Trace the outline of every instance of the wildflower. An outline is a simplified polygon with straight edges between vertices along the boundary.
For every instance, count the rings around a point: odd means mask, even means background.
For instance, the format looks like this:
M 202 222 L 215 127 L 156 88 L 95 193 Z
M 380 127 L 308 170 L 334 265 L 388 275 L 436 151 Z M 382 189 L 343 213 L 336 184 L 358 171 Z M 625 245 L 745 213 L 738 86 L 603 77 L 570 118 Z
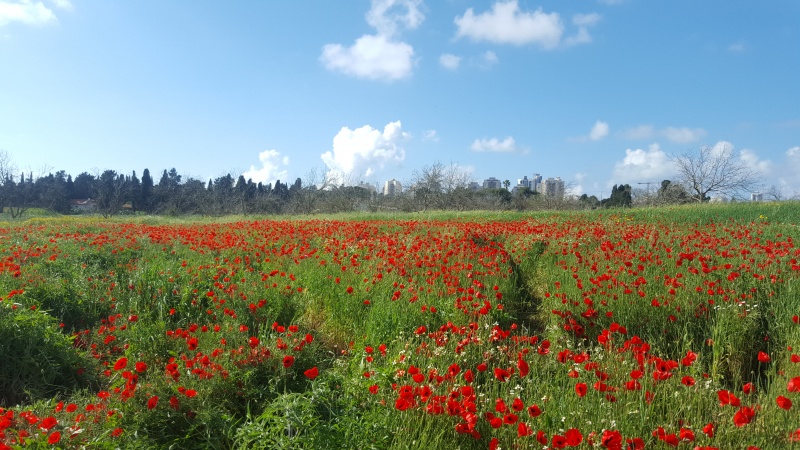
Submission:
M 776 398 L 776 402 L 779 407 L 787 411 L 791 409 L 792 405 L 792 401 L 788 398 L 784 396 L 781 395 Z
M 740 408 L 734 415 L 733 420 L 735 426 L 741 427 L 750 423 L 755 415 L 755 411 L 750 407 L 745 407 Z
M 304 371 L 304 375 L 311 380 L 313 380 L 318 376 L 319 372 L 317 367 L 316 366 Z
M 52 433 L 51 433 L 48 438 L 48 444 L 53 445 L 54 445 L 60 442 L 61 438 L 61 433 L 57 431 Z
M 124 369 L 127 365 L 128 361 L 126 357 L 120 357 L 116 362 L 113 367 L 115 371 L 118 371 Z

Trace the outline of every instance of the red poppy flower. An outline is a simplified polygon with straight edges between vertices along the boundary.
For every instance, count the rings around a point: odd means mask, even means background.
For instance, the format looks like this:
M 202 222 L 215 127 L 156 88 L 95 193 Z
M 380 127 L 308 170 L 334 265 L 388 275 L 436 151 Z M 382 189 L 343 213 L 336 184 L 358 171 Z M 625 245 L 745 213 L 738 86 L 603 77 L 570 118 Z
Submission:
M 284 368 L 289 368 L 293 365 L 295 360 L 294 356 L 290 355 L 286 355 L 283 359 L 282 364 Z
M 533 434 L 533 430 L 524 422 L 519 422 L 518 425 L 518 436 L 521 437 L 529 436 Z
M 537 433 L 536 440 L 542 445 L 547 445 L 548 441 L 547 435 L 541 430 L 540 429 Z
M 180 403 L 176 396 L 172 396 L 169 401 L 171 409 L 178 410 L 180 406 Z
M 742 388 L 743 392 L 748 395 L 752 394 L 755 390 L 754 384 L 750 382 L 745 384 L 744 384 Z
M 257 337 L 253 336 L 248 339 L 248 344 L 251 349 L 255 349 L 260 343 L 260 341 Z
M 685 386 L 694 386 L 695 384 L 695 380 L 693 377 L 686 375 L 688 376 L 684 376 L 681 381 Z
M 565 433 L 565 438 L 568 446 L 574 447 L 580 445 L 583 439 L 581 432 L 575 428 L 570 428 Z
M 540 408 L 537 405 L 533 404 L 534 405 L 529 406 L 527 411 L 528 411 L 529 416 L 534 418 L 539 416 L 542 412 Z
M 512 373 L 508 370 L 500 368 L 495 368 L 494 371 L 494 375 L 498 380 L 502 382 L 506 382 L 510 377 Z
M 521 353 L 518 358 L 517 366 L 518 368 L 520 377 L 525 377 L 529 372 L 529 366 L 527 362 L 523 359 Z
M 584 383 L 577 383 L 575 387 L 575 391 L 576 393 L 579 397 L 583 397 L 586 395 L 587 391 L 587 385 Z
M 713 438 L 714 436 L 714 430 L 715 428 L 713 423 L 709 423 L 704 426 L 702 430 L 709 438 Z
M 476 369 L 480 372 L 485 372 L 488 368 L 487 364 L 485 363 L 481 363 L 477 365 Z
M 53 445 L 57 444 L 61 439 L 61 433 L 57 431 L 52 433 L 51 433 L 48 438 L 48 444 Z
M 790 392 L 800 392 L 800 376 L 790 379 L 787 385 L 787 390 Z
M 567 444 L 566 438 L 564 436 L 558 435 L 553 435 L 551 440 L 551 444 L 553 448 L 559 448 L 557 449 L 565 448 Z
M 146 371 L 148 366 L 147 365 L 147 364 L 141 361 L 135 363 L 135 370 L 140 373 L 142 373 Z
M 197 391 L 193 389 L 188 389 L 185 391 L 185 395 L 190 398 L 192 398 L 196 396 L 197 395 Z
M 517 412 L 521 411 L 524 409 L 524 405 L 523 401 L 519 398 L 515 398 L 512 403 L 512 409 Z
M 128 361 L 126 357 L 120 357 L 116 362 L 113 367 L 115 371 L 118 371 L 125 368 L 127 365 Z
M 792 406 L 792 401 L 788 398 L 784 396 L 779 396 L 776 398 L 776 402 L 779 407 L 785 410 L 790 410 Z
M 763 363 L 767 363 L 771 360 L 769 355 L 766 353 L 762 351 L 759 351 L 757 357 L 759 362 Z
M 304 375 L 308 378 L 312 380 L 313 380 L 318 376 L 319 372 L 317 367 L 316 366 L 304 371 Z
M 695 440 L 695 435 L 693 431 L 691 429 L 683 427 L 680 431 L 679 434 L 679 439 L 683 441 L 687 441 L 691 442 Z
M 51 416 L 46 418 L 40 423 L 39 427 L 44 430 L 48 431 L 58 424 L 57 420 L 53 417 Z
M 720 405 L 720 406 L 724 406 L 729 405 L 736 407 L 740 406 L 740 401 L 732 392 L 725 390 L 719 390 L 717 393 Z
M 755 411 L 750 407 L 745 407 L 740 408 L 734 415 L 733 420 L 735 426 L 741 427 L 750 423 L 755 415 Z
M 157 396 L 153 396 L 148 399 L 147 407 L 149 411 L 157 407 L 159 399 L 159 397 Z

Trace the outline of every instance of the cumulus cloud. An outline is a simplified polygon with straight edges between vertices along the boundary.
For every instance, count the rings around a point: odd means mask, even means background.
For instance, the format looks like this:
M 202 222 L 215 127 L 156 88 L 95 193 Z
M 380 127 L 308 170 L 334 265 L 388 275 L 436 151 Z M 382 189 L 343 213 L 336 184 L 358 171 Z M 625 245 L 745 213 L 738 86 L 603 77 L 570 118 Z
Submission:
M 461 57 L 451 54 L 442 54 L 439 59 L 440 65 L 445 68 L 451 70 L 456 70 L 459 66 L 461 61 Z
M 678 128 L 669 126 L 662 130 L 661 134 L 672 142 L 684 144 L 697 141 L 707 134 L 703 128 L 696 128 L 692 129 L 687 127 Z
M 764 160 L 760 159 L 758 155 L 753 151 L 748 149 L 744 149 L 740 151 L 740 157 L 750 168 L 759 172 L 766 175 L 770 173 L 772 166 L 772 162 L 769 160 Z
M 557 12 L 546 13 L 540 8 L 532 12 L 522 11 L 519 7 L 518 0 L 502 0 L 494 3 L 491 10 L 477 14 L 470 8 L 461 16 L 454 19 L 457 29 L 456 38 L 466 37 L 474 41 L 482 41 L 500 44 L 508 44 L 519 45 L 534 44 L 546 49 L 553 49 L 562 44 L 562 38 L 564 34 L 564 26 L 560 16 Z M 572 24 L 577 27 L 577 32 L 563 40 L 565 46 L 589 43 L 593 40 L 588 29 L 601 19 L 601 15 L 596 13 L 573 15 Z
M 371 8 L 366 15 L 366 20 L 368 24 L 375 28 L 380 35 L 389 36 L 396 35 L 401 28 L 413 29 L 416 28 L 423 22 L 425 17 L 420 8 L 423 0 L 373 0 Z
M 598 120 L 593 126 L 590 131 L 588 135 L 569 138 L 568 137 L 568 141 L 573 142 L 578 142 L 597 141 L 602 139 L 606 137 L 609 133 L 609 126 L 606 122 Z
M 611 184 L 618 183 L 629 183 L 651 181 L 658 181 L 672 177 L 675 173 L 675 168 L 669 157 L 665 152 L 661 150 L 659 145 L 655 143 L 649 146 L 647 150 L 639 149 L 627 149 L 624 159 L 616 163 Z
M 252 165 L 249 170 L 245 171 L 243 175 L 245 179 L 251 179 L 256 183 L 260 182 L 266 184 L 273 183 L 277 180 L 286 180 L 288 177 L 288 172 L 286 169 L 289 164 L 289 156 L 282 156 L 277 150 L 271 149 L 259 153 L 259 159 L 262 166 L 258 168 Z
M 520 10 L 517 0 L 495 2 L 491 11 L 477 14 L 470 7 L 461 17 L 456 17 L 454 21 L 458 28 L 456 38 L 466 37 L 474 41 L 485 41 L 494 43 L 519 45 L 530 44 L 537 44 L 546 49 L 553 49 L 560 43 L 564 28 L 558 13 L 545 13 L 540 9 L 533 12 L 524 12 Z
M 605 137 L 609 134 L 609 125 L 605 122 L 598 120 L 592 128 L 589 135 L 589 139 L 596 141 L 601 139 Z
M 502 141 L 496 138 L 486 139 L 476 139 L 471 146 L 471 150 L 475 152 L 513 152 L 518 150 L 514 138 L 509 136 L 502 140 Z
M 402 29 L 412 29 L 418 27 L 425 18 L 420 10 L 421 0 L 373 0 L 371 8 L 366 15 L 366 21 L 377 30 L 377 35 L 366 34 L 357 39 L 352 46 L 346 47 L 340 44 L 327 44 L 323 46 L 320 60 L 328 70 L 335 71 L 360 78 L 375 80 L 392 81 L 408 77 L 412 74 L 414 63 L 414 51 L 412 46 L 398 39 L 397 36 Z
M 386 125 L 382 132 L 368 125 L 353 130 L 344 126 L 333 139 L 333 148 L 320 156 L 333 176 L 338 179 L 353 182 L 369 178 L 389 164 L 400 164 L 405 158 L 405 150 L 401 147 L 402 142 L 410 137 L 408 133 L 402 131 L 401 121 L 395 121 Z
M 321 60 L 329 70 L 341 72 L 345 74 L 367 79 L 392 81 L 410 76 L 412 72 L 414 51 L 411 46 L 403 42 L 394 42 L 381 35 L 364 35 L 356 40 L 353 46 L 346 48 L 339 44 L 328 44 L 324 46 Z
M 28 0 L 23 0 L 19 1 L 0 1 L 0 27 L 12 22 L 19 22 L 28 25 L 45 25 L 50 23 L 57 22 L 57 18 L 53 11 L 41 2 L 35 2 Z

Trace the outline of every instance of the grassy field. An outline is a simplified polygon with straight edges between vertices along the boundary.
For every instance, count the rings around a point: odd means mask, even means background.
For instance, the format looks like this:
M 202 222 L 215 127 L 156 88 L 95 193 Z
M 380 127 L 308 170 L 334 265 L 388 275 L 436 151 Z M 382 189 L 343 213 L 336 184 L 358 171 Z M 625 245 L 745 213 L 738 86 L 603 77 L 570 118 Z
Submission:
M 670 208 L 524 214 L 489 212 L 289 217 L 238 217 L 221 219 L 46 217 L 0 223 L 0 448 L 357 448 L 361 449 L 668 448 L 800 448 L 800 360 L 800 248 L 800 206 L 796 203 L 741 203 Z

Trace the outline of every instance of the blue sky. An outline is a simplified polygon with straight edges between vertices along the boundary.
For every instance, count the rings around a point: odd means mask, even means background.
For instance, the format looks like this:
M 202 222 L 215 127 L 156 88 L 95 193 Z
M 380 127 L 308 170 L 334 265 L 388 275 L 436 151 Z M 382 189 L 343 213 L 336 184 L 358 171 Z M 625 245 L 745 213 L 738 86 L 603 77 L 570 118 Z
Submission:
M 706 146 L 729 150 L 763 173 L 765 186 L 776 185 L 788 196 L 800 193 L 800 2 L 792 0 L 762 2 L 729 0 L 482 1 L 474 0 L 246 1 L 80 0 L 0 0 L 0 146 L 19 168 L 39 173 L 63 170 L 73 175 L 110 169 L 125 173 L 149 168 L 157 179 L 163 169 L 176 168 L 183 176 L 206 180 L 231 172 L 264 182 L 289 181 L 331 171 L 349 182 L 383 183 L 386 179 L 412 180 L 414 171 L 432 163 L 457 164 L 477 181 L 490 177 L 512 180 L 538 173 L 571 181 L 574 192 L 608 196 L 612 184 L 657 182 L 674 176 L 669 156 Z

